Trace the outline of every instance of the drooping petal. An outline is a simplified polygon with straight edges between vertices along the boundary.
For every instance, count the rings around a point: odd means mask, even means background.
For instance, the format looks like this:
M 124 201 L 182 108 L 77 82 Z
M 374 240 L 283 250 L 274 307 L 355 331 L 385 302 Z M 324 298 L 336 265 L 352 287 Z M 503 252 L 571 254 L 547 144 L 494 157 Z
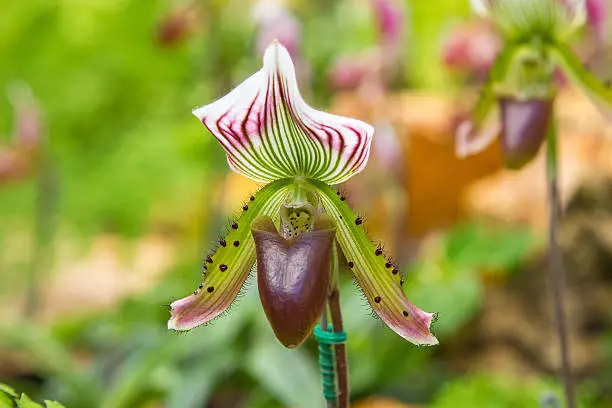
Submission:
M 256 244 L 258 287 L 263 307 L 276 336 L 285 347 L 292 348 L 299 346 L 308 338 L 323 312 L 329 288 L 331 256 L 335 233 L 333 225 L 329 220 L 317 221 L 314 231 L 304 233 L 287 240 L 280 235 L 269 217 L 260 217 L 253 222 L 252 233 Z
M 286 177 L 301 176 L 317 179 L 330 184 L 341 183 L 361 171 L 367 163 L 373 131 L 373 127 L 361 121 L 330 114 L 313 109 L 304 102 L 298 89 L 293 63 L 286 49 L 279 42 L 273 42 L 265 52 L 263 68 L 253 75 L 224 97 L 208 105 L 195 109 L 194 113 L 220 142 L 226 152 L 230 167 L 237 172 L 258 181 L 267 182 Z
M 496 84 L 504 79 L 514 57 L 518 51 L 518 47 L 507 45 L 499 54 L 496 59 L 487 79 L 480 93 L 479 99 L 471 114 L 470 118 L 459 125 L 456 130 L 456 137 L 455 150 L 458 157 L 463 158 L 480 152 L 486 149 L 495 139 L 499 135 L 500 129 L 499 122 L 492 118 L 497 97 L 495 90 Z
M 551 46 L 547 49 L 552 59 L 573 82 L 576 85 L 582 89 L 607 119 L 612 120 L 612 83 L 603 81 L 597 77 L 594 73 L 587 70 L 573 51 L 566 45 L 558 42 L 555 46 Z
M 255 244 L 251 235 L 250 227 L 254 219 L 259 215 L 275 216 L 287 194 L 288 186 L 291 180 L 283 179 L 267 185 L 258 192 L 242 209 L 242 213 L 231 226 L 228 235 L 220 241 L 220 245 L 215 254 L 208 256 L 205 262 L 205 275 L 201 286 L 194 294 L 174 302 L 170 305 L 171 317 L 168 323 L 168 328 L 176 330 L 189 330 L 210 321 L 225 311 L 235 299 L 245 281 L 255 262 Z
M 505 164 L 508 168 L 519 169 L 532 160 L 537 154 L 547 134 L 552 117 L 553 103 L 552 99 L 526 100 L 505 97 L 499 99 L 502 128 L 501 139 L 502 153 Z
M 321 201 L 331 219 L 336 223 L 336 237 L 352 271 L 356 278 L 373 310 L 389 327 L 406 340 L 418 345 L 434 345 L 439 343 L 430 330 L 430 325 L 435 315 L 421 310 L 409 301 L 403 292 L 400 283 L 400 275 L 398 269 L 386 259 L 381 248 L 374 246 L 366 234 L 361 218 L 356 217 L 343 198 L 332 187 L 316 181 L 312 181 L 313 186 L 319 191 Z
M 467 120 L 458 125 L 456 133 L 455 153 L 457 157 L 462 158 L 477 154 L 485 150 L 498 136 L 501 129 L 498 121 L 490 120 L 485 125 L 484 123 L 477 127 L 475 125 L 473 121 Z

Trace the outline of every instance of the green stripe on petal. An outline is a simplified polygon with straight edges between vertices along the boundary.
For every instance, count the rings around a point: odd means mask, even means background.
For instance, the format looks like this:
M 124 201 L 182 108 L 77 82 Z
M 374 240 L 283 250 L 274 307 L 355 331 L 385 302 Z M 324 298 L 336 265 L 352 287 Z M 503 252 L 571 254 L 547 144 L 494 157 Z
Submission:
M 263 187 L 243 209 L 241 214 L 231 226 L 229 232 L 215 253 L 206 260 L 206 272 L 201 286 L 194 294 L 174 302 L 170 305 L 171 317 L 168 323 L 168 328 L 176 330 L 189 330 L 210 321 L 225 311 L 235 299 L 249 274 L 256 260 L 255 245 L 251 233 L 251 224 L 257 216 L 266 215 L 272 217 L 277 217 L 281 205 L 288 193 L 288 187 L 291 183 L 291 179 L 282 179 Z
M 496 107 L 497 95 L 495 91 L 496 85 L 504 80 L 515 56 L 520 48 L 519 46 L 514 46 L 509 44 L 504 47 L 495 60 L 494 64 L 489 73 L 487 80 L 483 86 L 477 103 L 471 114 L 470 118 L 459 125 L 456 131 L 456 153 L 458 157 L 463 158 L 483 151 L 492 143 L 499 134 L 501 129 L 498 120 L 492 117 Z
M 585 68 L 582 62 L 568 46 L 562 43 L 558 43 L 553 46 L 548 47 L 548 51 L 555 64 L 559 66 L 565 74 L 569 76 L 573 83 L 582 89 L 585 93 L 593 102 L 606 118 L 612 120 L 612 86 L 603 82 L 596 75 Z
M 435 345 L 439 342 L 431 333 L 430 326 L 435 314 L 424 312 L 411 303 L 405 295 L 400 285 L 400 275 L 396 268 L 386 265 L 387 261 L 383 255 L 381 249 L 373 245 L 366 233 L 363 226 L 350 208 L 334 189 L 325 184 L 312 180 L 310 181 L 319 194 L 322 203 L 331 219 L 337 224 L 336 237 L 345 256 L 370 305 L 376 313 L 389 327 L 406 340 L 418 345 Z
M 263 68 L 246 80 L 224 97 L 208 105 L 195 109 L 193 112 L 219 141 L 226 152 L 229 165 L 235 171 L 257 181 L 268 182 L 282 178 L 298 176 L 316 179 L 331 184 L 342 183 L 360 171 L 367 165 L 374 128 L 370 125 L 360 121 L 315 110 L 304 102 L 298 88 L 294 67 L 288 52 L 279 42 L 273 42 L 265 52 Z

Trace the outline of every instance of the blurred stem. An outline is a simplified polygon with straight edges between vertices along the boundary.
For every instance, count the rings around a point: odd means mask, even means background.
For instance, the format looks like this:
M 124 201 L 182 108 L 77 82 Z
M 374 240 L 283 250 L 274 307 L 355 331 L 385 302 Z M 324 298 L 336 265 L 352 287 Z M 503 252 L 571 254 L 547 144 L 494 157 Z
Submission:
M 338 283 L 339 267 L 337 248 L 334 244 L 332 256 L 332 273 L 331 290 L 328 298 L 328 302 L 333 331 L 339 333 L 344 331 L 341 311 L 339 287 Z M 348 408 L 349 404 L 349 391 L 346 352 L 345 343 L 335 344 L 335 359 L 338 399 L 338 408 Z
M 547 143 L 547 171 L 548 199 L 550 208 L 549 221 L 549 279 L 553 294 L 553 305 L 556 329 L 560 347 L 561 369 L 567 408 L 575 408 L 575 402 L 574 387 L 571 370 L 569 354 L 569 345 L 566 320 L 565 305 L 565 273 L 557 239 L 558 224 L 561 216 L 560 199 L 558 185 L 558 164 L 557 141 L 557 123 L 553 116 L 550 126 Z
M 36 175 L 36 204 L 34 220 L 34 242 L 28 276 L 28 283 L 26 295 L 25 313 L 26 317 L 31 318 L 35 316 L 39 308 L 41 299 L 40 286 L 41 271 L 50 269 L 52 260 L 51 245 L 55 229 L 55 219 L 57 192 L 57 184 L 56 175 L 48 151 L 48 146 L 44 143 Z

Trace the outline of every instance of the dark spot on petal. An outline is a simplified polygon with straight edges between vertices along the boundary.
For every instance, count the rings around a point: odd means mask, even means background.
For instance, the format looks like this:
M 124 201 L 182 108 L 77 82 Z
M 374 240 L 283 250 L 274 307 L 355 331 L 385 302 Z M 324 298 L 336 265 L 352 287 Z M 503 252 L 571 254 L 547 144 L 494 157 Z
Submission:
M 212 293 L 214 291 L 214 287 L 210 286 L 212 287 L 208 287 L 207 290 L 208 293 Z
M 394 275 L 398 274 L 399 271 L 397 267 L 395 267 L 392 272 L 393 275 L 394 273 Z
M 376 296 L 374 299 L 374 300 L 376 303 L 380 303 L 381 302 L 381 298 L 380 296 Z
M 238 224 L 235 222 L 233 222 L 231 226 L 232 229 L 238 229 Z
M 250 197 L 250 201 L 254 201 L 255 199 L 255 198 L 252 194 Z
M 340 199 L 341 201 L 345 201 L 347 199 L 343 196 L 341 196 Z
M 242 207 L 244 211 L 247 211 L 248 209 L 248 205 L 246 204 L 244 205 L 242 206 L 244 207 Z
M 207 270 L 207 267 L 205 263 L 203 265 L 203 269 L 206 270 Z
M 224 272 L 225 271 L 228 269 L 227 265 L 223 264 L 222 263 L 219 267 L 220 271 Z
M 400 286 L 403 286 L 404 282 L 404 279 L 400 279 Z
M 226 247 L 226 241 L 223 239 L 222 238 L 219 242 L 219 243 L 222 247 Z
M 213 261 L 210 255 L 206 257 L 206 262 L 209 263 L 213 263 Z
M 402 312 L 405 317 L 408 317 L 409 315 L 409 313 L 405 310 Z
M 363 223 L 363 219 L 361 217 L 357 217 L 355 221 L 356 226 L 357 225 L 361 225 Z
M 380 248 L 377 248 L 375 252 L 376 257 L 377 256 L 380 256 L 383 252 L 384 251 Z
M 337 193 L 337 195 L 341 195 L 340 191 L 339 190 L 335 193 Z
M 341 216 L 340 214 L 339 219 L 343 219 L 342 214 Z
M 193 295 L 197 295 L 198 291 L 197 293 L 197 290 L 193 292 Z
M 233 244 L 236 248 L 237 247 L 239 246 L 239 241 L 234 241 Z
M 202 289 L 203 288 L 203 284 L 200 284 L 199 287 L 199 289 Z
M 392 262 L 388 261 L 385 263 L 385 267 L 387 268 L 391 268 L 393 266 Z
M 353 268 L 354 267 L 354 263 L 351 261 L 349 261 L 348 264 L 349 268 Z

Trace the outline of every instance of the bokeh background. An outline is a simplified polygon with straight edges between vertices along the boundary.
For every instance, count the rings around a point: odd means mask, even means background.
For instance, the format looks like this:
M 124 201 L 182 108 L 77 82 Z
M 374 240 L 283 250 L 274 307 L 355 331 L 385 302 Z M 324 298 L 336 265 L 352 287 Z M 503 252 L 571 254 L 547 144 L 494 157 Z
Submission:
M 543 158 L 516 173 L 503 170 L 498 144 L 464 161 L 454 157 L 453 129 L 477 99 L 479 86 L 501 44 L 491 25 L 471 15 L 467 0 L 193 0 L 3 0 L 0 16 L 0 114 L 0 380 L 36 399 L 55 399 L 70 407 L 126 408 L 131 407 L 208 408 L 317 407 L 323 406 L 315 341 L 289 352 L 272 337 L 253 284 L 225 317 L 185 335 L 167 331 L 168 303 L 193 291 L 199 282 L 201 262 L 230 217 L 258 185 L 229 171 L 222 149 L 190 111 L 220 96 L 260 67 L 263 48 L 276 37 L 292 52 L 304 98 L 316 107 L 370 121 L 377 129 L 369 168 L 343 186 L 354 209 L 366 216 L 370 232 L 407 268 L 405 291 L 423 310 L 440 312 L 434 331 L 442 344 L 434 348 L 418 348 L 402 340 L 375 318 L 348 274 L 342 278 L 342 299 L 348 343 L 352 399 L 355 408 L 471 408 L 540 407 L 559 394 L 557 348 L 546 280 L 545 243 L 547 218 Z M 582 95 L 568 85 L 561 89 L 558 104 L 561 135 L 562 196 L 566 211 L 560 234 L 568 275 L 568 310 L 573 364 L 582 407 L 612 407 L 612 129 Z M 586 60 L 594 47 L 588 27 L 572 44 Z

